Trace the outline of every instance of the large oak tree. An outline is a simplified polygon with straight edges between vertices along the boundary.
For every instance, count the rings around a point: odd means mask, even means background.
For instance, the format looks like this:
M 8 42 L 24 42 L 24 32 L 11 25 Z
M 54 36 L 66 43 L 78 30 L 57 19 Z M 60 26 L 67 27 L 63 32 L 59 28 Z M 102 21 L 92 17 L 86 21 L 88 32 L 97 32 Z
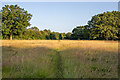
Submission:
M 113 12 L 104 12 L 104 13 L 93 16 L 92 18 L 88 23 L 91 28 L 91 32 L 90 37 L 91 39 L 95 39 L 108 40 L 114 40 L 118 39 L 119 35 L 118 31 L 120 30 L 120 12 L 116 11 L 111 11 Z
M 16 5 L 12 5 L 8 6 L 10 5 L 5 5 L 5 7 L 2 7 L 2 34 L 5 35 L 9 35 L 10 36 L 10 40 L 12 40 L 12 35 L 16 34 L 19 35 L 26 29 L 26 27 L 30 26 L 30 23 L 29 22 L 32 16 L 32 15 L 25 10 L 23 9 L 25 8 L 20 8 L 20 7 Z

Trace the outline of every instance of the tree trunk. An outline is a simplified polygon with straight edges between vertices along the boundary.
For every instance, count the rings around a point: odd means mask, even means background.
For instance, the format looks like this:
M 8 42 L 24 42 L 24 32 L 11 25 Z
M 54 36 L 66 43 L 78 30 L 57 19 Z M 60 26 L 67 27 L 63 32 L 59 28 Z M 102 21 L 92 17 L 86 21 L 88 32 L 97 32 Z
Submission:
M 10 34 L 10 40 L 12 40 L 12 34 Z

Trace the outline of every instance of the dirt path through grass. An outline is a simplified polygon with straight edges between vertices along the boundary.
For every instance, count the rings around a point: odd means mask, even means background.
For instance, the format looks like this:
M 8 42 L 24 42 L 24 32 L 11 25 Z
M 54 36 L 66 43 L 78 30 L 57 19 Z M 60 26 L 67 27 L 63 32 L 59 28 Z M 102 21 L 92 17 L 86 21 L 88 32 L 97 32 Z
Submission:
M 58 43 L 60 46 L 55 50 L 56 52 L 56 78 L 64 78 L 63 74 L 64 70 L 63 66 L 63 62 L 61 54 L 61 49 L 65 46 L 59 43 L 61 42 L 59 40 Z
M 62 60 L 61 56 L 60 51 L 56 51 L 56 66 L 57 70 L 56 75 L 57 78 L 63 78 L 63 67 Z

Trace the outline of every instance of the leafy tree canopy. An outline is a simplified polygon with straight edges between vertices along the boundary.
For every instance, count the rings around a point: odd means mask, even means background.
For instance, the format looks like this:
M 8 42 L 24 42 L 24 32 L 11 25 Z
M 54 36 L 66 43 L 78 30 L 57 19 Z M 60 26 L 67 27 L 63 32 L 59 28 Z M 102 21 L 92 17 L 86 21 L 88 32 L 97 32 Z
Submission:
M 89 26 L 90 28 L 91 26 L 91 31 L 90 38 L 92 39 L 96 39 L 109 40 L 118 39 L 118 34 L 119 36 L 118 32 L 120 29 L 120 12 L 116 11 L 111 11 L 113 12 L 104 12 L 104 13 L 93 16 L 91 20 L 88 22 Z
M 86 25 L 84 26 L 78 26 L 75 28 L 74 28 L 72 32 L 74 34 L 71 35 L 72 39 L 89 39 L 89 30 L 90 32 L 89 27 L 90 26 Z
M 12 35 L 15 34 L 19 35 L 21 33 L 25 30 L 27 26 L 30 26 L 30 23 L 29 22 L 32 16 L 33 15 L 29 14 L 26 10 L 23 9 L 25 8 L 20 8 L 20 7 L 16 5 L 12 5 L 8 6 L 10 5 L 5 5 L 5 7 L 2 7 L 2 34 L 5 35 L 10 35 L 10 39 L 12 39 Z
M 39 29 L 35 26 L 28 29 L 31 29 L 29 30 L 39 31 Z

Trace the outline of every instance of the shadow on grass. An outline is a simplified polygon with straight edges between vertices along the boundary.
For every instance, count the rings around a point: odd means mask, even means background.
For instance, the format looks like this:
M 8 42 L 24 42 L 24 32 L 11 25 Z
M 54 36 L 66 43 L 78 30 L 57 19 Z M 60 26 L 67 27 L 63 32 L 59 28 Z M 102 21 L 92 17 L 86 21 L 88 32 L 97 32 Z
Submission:
M 3 46 L 2 49 L 2 59 L 3 66 L 2 64 L 3 70 L 2 68 L 3 74 L 3 78 L 116 78 L 118 77 L 117 68 L 117 54 L 112 52 L 103 51 L 95 50 L 84 50 L 76 48 L 67 49 L 62 51 L 51 49 L 44 47 L 25 48 L 19 48 L 9 47 Z
M 69 48 L 71 49 L 67 49 L 63 51 L 61 51 L 61 56 L 63 63 L 64 70 L 63 74 L 64 72 L 64 77 L 67 78 L 118 78 L 118 53 L 108 51 L 104 50 L 95 50 L 91 49 L 85 50 L 87 49 L 73 48 Z
M 21 48 L 7 47 L 3 46 L 2 49 L 3 53 L 2 51 L 2 59 L 3 59 L 2 61 L 3 65 L 2 63 L 3 70 L 2 68 L 3 73 L 3 77 L 6 78 L 54 78 L 56 77 L 55 70 L 56 72 L 55 68 L 56 66 L 54 65 L 55 61 L 54 60 L 56 59 L 54 59 L 56 55 L 56 52 L 54 50 L 43 47 L 27 48 Z

